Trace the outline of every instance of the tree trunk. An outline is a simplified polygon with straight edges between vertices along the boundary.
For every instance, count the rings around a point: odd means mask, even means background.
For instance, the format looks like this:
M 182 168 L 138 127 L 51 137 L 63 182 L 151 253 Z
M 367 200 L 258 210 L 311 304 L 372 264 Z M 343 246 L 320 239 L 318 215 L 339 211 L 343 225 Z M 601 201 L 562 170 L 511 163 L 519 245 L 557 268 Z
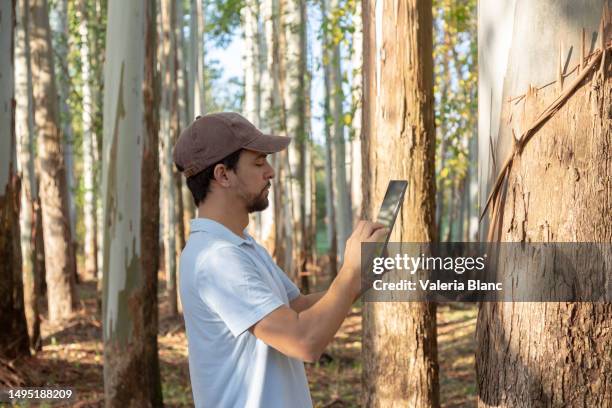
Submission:
M 84 192 L 83 207 L 85 232 L 84 241 L 85 275 L 94 281 L 97 277 L 97 231 L 95 181 L 94 162 L 94 146 L 95 130 L 93 126 L 93 98 L 91 82 L 92 82 L 88 34 L 89 30 L 88 24 L 87 5 L 85 0 L 81 0 L 79 6 L 79 33 L 81 40 L 80 49 L 81 65 L 83 109 L 82 114 L 83 138 L 83 182 Z
M 4 333 L 0 338 L 0 357 L 13 358 L 29 354 L 28 334 L 25 316 L 21 267 L 21 257 L 19 223 L 20 181 L 16 167 L 17 163 L 15 127 L 14 70 L 14 43 L 16 0 L 0 2 L 0 55 L 4 63 L 0 65 L 0 123 L 4 124 L 0 129 L 0 257 L 2 261 L 0 267 L 0 324 Z
M 377 212 L 390 179 L 406 179 L 410 184 L 405 199 L 390 241 L 419 242 L 431 242 L 436 239 L 435 216 L 435 178 L 434 171 L 435 137 L 433 103 L 432 20 L 432 1 L 410 1 L 400 2 L 364 2 L 364 105 L 363 140 L 364 168 L 371 169 L 364 177 L 364 206 L 367 218 L 372 219 Z M 439 392 L 436 335 L 436 304 L 421 302 L 382 302 L 378 303 L 365 303 L 363 313 L 364 407 L 439 407 Z
M 243 115 L 257 127 L 260 128 L 261 101 L 260 78 L 261 80 L 260 64 L 261 54 L 260 45 L 261 43 L 258 17 L 260 9 L 258 1 L 246 1 L 241 10 L 241 22 L 244 41 L 243 47 L 244 51 L 243 57 L 244 65 L 244 102 Z M 261 212 L 249 214 L 250 221 L 249 224 L 250 233 L 255 236 L 258 241 L 261 241 Z
M 177 68 L 176 59 L 176 39 L 175 35 L 176 7 L 175 0 L 161 0 L 162 26 L 162 76 L 162 105 L 160 121 L 161 125 L 161 189 L 163 208 L 162 213 L 164 217 L 164 254 L 166 278 L 166 289 L 171 315 L 175 317 L 178 313 L 177 303 L 176 270 L 176 226 L 177 222 L 175 205 L 176 185 L 173 169 L 172 149 L 178 133 L 179 120 L 178 103 L 178 93 L 176 77 Z
M 361 2 L 356 2 L 355 9 L 352 19 L 354 29 L 352 41 L 352 54 L 351 58 L 352 80 L 351 87 L 352 91 L 351 95 L 352 99 L 352 116 L 350 146 L 350 182 L 352 222 L 351 226 L 355 224 L 361 217 L 362 211 L 362 188 L 361 190 L 362 176 L 361 141 L 362 133 L 361 125 L 362 121 L 362 104 L 363 98 L 362 85 L 363 79 L 362 75 L 363 57 L 363 52 L 362 48 L 363 40 L 363 27 L 362 6 Z
M 38 302 L 40 291 L 40 276 L 42 272 L 37 261 L 36 226 L 40 224 L 40 218 L 36 213 L 39 207 L 38 188 L 34 166 L 34 129 L 32 105 L 32 85 L 31 78 L 29 34 L 27 30 L 29 15 L 29 7 L 28 0 L 19 0 L 17 6 L 17 31 L 15 49 L 15 85 L 16 107 L 15 114 L 18 162 L 21 170 L 21 191 L 20 224 L 24 295 L 24 305 L 31 351 L 35 351 L 41 349 L 40 324 Z
M 491 240 L 505 242 L 612 242 L 612 187 L 611 181 L 612 99 L 612 18 L 609 0 L 561 1 L 546 0 L 537 2 L 517 0 L 510 9 L 509 21 L 499 21 L 497 7 L 486 2 L 479 4 L 479 28 L 496 40 L 479 46 L 480 94 L 487 96 L 480 102 L 480 151 L 493 147 L 493 156 L 479 157 L 489 186 L 502 174 L 500 193 L 494 195 L 490 206 L 489 235 Z M 612 360 L 610 352 L 611 339 L 612 303 L 577 303 L 540 302 L 499 303 L 482 304 L 478 318 L 476 364 L 480 407 L 536 406 L 541 407 L 573 406 L 610 407 L 612 399 Z M 501 279 L 516 279 L 516 271 L 502 266 L 497 272 Z M 518 271 L 525 287 L 529 287 L 535 274 Z M 551 112 L 544 113 L 554 100 L 561 104 Z M 539 117 L 547 119 L 536 127 L 532 125 Z M 505 49 L 505 57 L 498 54 L 497 47 Z
M 327 228 L 327 235 L 329 246 L 329 269 L 331 280 L 335 277 L 338 271 L 338 238 L 337 229 L 335 200 L 334 157 L 334 146 L 331 125 L 333 122 L 333 113 L 331 110 L 331 99 L 333 95 L 331 79 L 331 66 L 330 62 L 332 58 L 329 37 L 329 22 L 326 17 L 329 9 L 327 0 L 321 1 L 321 8 L 324 26 L 323 43 L 322 42 L 324 56 L 323 61 L 325 95 L 324 96 L 324 121 L 325 143 L 325 186 L 326 208 L 326 217 L 325 221 Z
M 60 109 L 60 114 L 59 119 L 62 132 L 62 145 L 66 170 L 65 171 L 68 195 L 67 196 L 69 209 L 70 225 L 70 232 L 72 239 L 73 250 L 76 254 L 78 243 L 76 233 L 76 204 L 75 195 L 76 185 L 74 173 L 74 136 L 72 126 L 72 116 L 68 105 L 68 101 L 70 90 L 70 82 L 68 70 L 68 38 L 69 34 L 68 27 L 68 7 L 67 0 L 59 0 L 50 11 L 50 22 L 54 23 L 54 37 L 53 48 L 58 58 L 54 58 L 55 65 L 58 95 L 58 101 Z M 78 280 L 78 276 L 75 263 L 75 279 Z
M 306 69 L 306 48 L 305 3 L 301 0 L 285 0 L 283 14 L 283 26 L 285 38 L 285 45 L 283 54 L 285 71 L 284 92 L 284 103 L 286 110 L 286 119 L 287 135 L 293 139 L 287 152 L 288 164 L 286 168 L 288 180 L 287 208 L 288 212 L 287 217 L 290 221 L 287 227 L 287 234 L 291 241 L 291 264 L 292 276 L 296 282 L 301 280 L 301 274 L 305 271 L 306 250 L 305 245 L 306 225 L 305 202 L 305 185 L 306 131 L 306 97 L 305 93 Z
M 261 102 L 260 121 L 261 129 L 269 133 L 273 133 L 279 130 L 278 122 L 279 98 L 276 64 L 274 57 L 277 44 L 275 23 L 278 13 L 278 5 L 275 0 L 266 0 L 261 3 L 260 8 L 262 15 L 262 21 L 264 30 L 261 37 L 260 52 L 261 50 L 260 67 L 261 76 L 260 81 Z M 269 197 L 270 207 L 261 213 L 260 221 L 261 225 L 260 239 L 263 246 L 272 254 L 276 254 L 275 242 L 276 242 L 274 218 L 277 192 L 272 187 Z
M 54 67 L 48 13 L 47 0 L 30 0 L 30 24 L 33 95 L 35 109 L 34 113 L 37 137 L 38 166 L 40 170 L 40 188 L 45 254 L 46 278 L 48 300 L 49 320 L 56 323 L 71 316 L 76 299 L 75 282 L 75 258 L 70 229 L 68 194 L 62 145 L 62 135 L 60 130 Z
M 155 2 L 143 0 L 126 3 L 119 0 L 110 0 L 108 7 L 108 22 L 105 75 L 103 172 L 104 226 L 104 281 L 103 314 L 105 403 L 106 407 L 127 406 L 163 406 L 162 399 L 157 340 L 158 303 L 157 298 L 157 279 L 159 247 L 159 221 L 158 116 L 159 97 L 157 91 L 155 68 L 157 34 L 155 21 L 156 11 Z
M 332 129 L 333 151 L 333 168 L 336 207 L 337 240 L 339 258 L 342 262 L 346 242 L 352 230 L 352 221 L 349 186 L 347 182 L 346 159 L 346 146 L 344 130 L 344 121 L 342 81 L 342 74 L 340 45 L 335 43 L 330 32 L 325 45 L 330 52 L 329 88 L 330 94 L 330 111 L 333 123 Z M 333 16 L 339 6 L 339 0 L 330 0 L 330 12 Z
M 193 121 L 196 115 L 203 115 L 205 111 L 204 94 L 205 96 L 204 79 L 204 57 L 203 53 L 204 39 L 204 13 L 201 0 L 191 0 L 190 13 L 190 51 L 189 56 L 190 60 L 189 79 L 190 92 L 189 105 L 192 111 L 188 121 Z

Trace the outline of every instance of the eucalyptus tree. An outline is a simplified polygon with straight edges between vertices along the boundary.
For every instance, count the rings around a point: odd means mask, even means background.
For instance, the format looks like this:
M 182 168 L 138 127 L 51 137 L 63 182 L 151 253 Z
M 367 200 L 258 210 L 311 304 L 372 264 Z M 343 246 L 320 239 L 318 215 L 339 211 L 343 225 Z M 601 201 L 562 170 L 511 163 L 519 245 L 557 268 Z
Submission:
M 398 2 L 388 0 L 375 2 L 366 0 L 363 4 L 364 28 L 364 72 L 363 141 L 364 167 L 369 170 L 364 176 L 364 209 L 366 218 L 372 219 L 382 201 L 389 179 L 404 179 L 409 181 L 409 189 L 391 236 L 391 241 L 428 243 L 436 241 L 435 214 L 435 176 L 434 171 L 435 141 L 433 91 L 432 28 L 432 1 L 413 0 Z M 436 304 L 421 302 L 365 302 L 363 312 L 363 351 L 364 407 L 439 407 L 439 391 L 436 334 Z
M 158 115 L 159 100 L 156 69 L 157 32 L 156 25 L 156 2 L 148 0 L 129 1 L 109 0 L 107 22 L 104 109 L 103 179 L 102 188 L 104 207 L 104 273 L 103 320 L 105 405 L 109 407 L 124 406 L 163 406 L 162 399 L 157 337 L 158 319 L 157 282 L 159 245 L 159 186 L 158 141 L 159 122 Z
M 35 140 L 32 95 L 32 86 L 28 24 L 29 14 L 29 0 L 18 0 L 17 5 L 17 11 L 15 43 L 15 124 L 19 170 L 21 175 L 20 240 L 22 255 L 22 260 L 24 295 L 24 305 L 31 350 L 37 350 L 41 348 L 40 321 L 38 302 L 41 280 L 44 273 L 44 262 L 39 261 L 44 259 L 43 243 L 39 236 L 42 230 L 40 204 L 38 193 L 38 182 L 35 170 L 35 157 L 34 146 Z
M 0 121 L 4 124 L 0 129 L 0 256 L 2 260 L 0 267 L 0 323 L 4 332 L 0 339 L 0 356 L 11 358 L 29 354 L 29 346 L 24 307 L 21 268 L 21 253 L 19 235 L 19 210 L 20 180 L 17 169 L 14 98 L 14 42 L 16 1 L 5 1 L 0 4 L 0 55 L 5 63 L 0 65 Z
M 76 262 L 70 227 L 69 204 L 65 162 L 62 145 L 62 133 L 60 125 L 53 51 L 49 21 L 48 4 L 46 0 L 30 0 L 30 16 L 28 30 L 30 34 L 33 97 L 38 167 L 40 174 L 40 191 L 42 214 L 49 320 L 54 323 L 70 317 L 77 297 L 75 288 Z
M 488 35 L 491 41 L 479 42 L 479 155 L 482 208 L 487 212 L 482 233 L 492 242 L 584 242 L 608 244 L 612 241 L 612 187 L 610 183 L 612 80 L 612 3 L 608 0 L 543 0 L 538 2 L 514 0 L 501 7 L 485 1 L 479 3 L 479 36 Z M 612 309 L 611 302 L 553 302 L 548 302 L 488 302 L 482 304 L 478 315 L 476 365 L 478 384 L 478 405 L 484 407 L 543 406 L 608 406 L 612 400 L 612 383 L 609 378 L 612 362 L 610 357 Z M 537 287 L 538 296 L 547 296 L 555 290 L 535 284 L 542 271 L 525 269 L 501 261 L 497 268 L 498 280 L 520 282 L 523 292 Z M 576 265 L 581 285 L 595 278 L 586 272 L 591 266 L 590 261 L 567 257 L 567 263 Z M 550 274 L 563 273 L 554 267 Z

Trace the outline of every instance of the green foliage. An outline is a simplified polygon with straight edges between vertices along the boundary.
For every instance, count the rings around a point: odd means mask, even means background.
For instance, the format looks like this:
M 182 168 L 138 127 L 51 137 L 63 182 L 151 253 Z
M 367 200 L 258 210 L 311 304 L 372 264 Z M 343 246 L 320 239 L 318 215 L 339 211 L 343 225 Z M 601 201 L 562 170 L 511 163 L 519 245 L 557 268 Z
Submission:
M 216 0 L 214 1 L 205 1 L 205 11 L 206 15 L 205 26 L 205 32 L 217 48 L 225 48 L 231 41 L 235 31 L 240 25 L 240 12 L 245 3 L 244 0 Z

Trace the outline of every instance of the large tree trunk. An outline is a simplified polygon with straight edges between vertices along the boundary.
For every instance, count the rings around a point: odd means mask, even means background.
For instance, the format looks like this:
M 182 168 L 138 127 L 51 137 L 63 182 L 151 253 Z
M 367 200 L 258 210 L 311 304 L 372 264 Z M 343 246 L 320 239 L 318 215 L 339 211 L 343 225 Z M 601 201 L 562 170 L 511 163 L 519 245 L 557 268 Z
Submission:
M 435 140 L 433 107 L 432 14 L 432 1 L 376 2 L 377 6 L 366 0 L 364 6 L 364 103 L 363 142 L 364 167 L 371 170 L 364 176 L 365 206 L 367 218 L 373 218 L 377 212 L 390 179 L 407 179 L 409 188 L 390 241 L 421 242 L 435 241 L 435 187 L 434 168 Z M 436 309 L 434 304 L 421 302 L 381 302 L 365 304 L 363 320 L 364 405 L 370 407 L 439 407 L 439 396 L 436 333 Z
M 158 116 L 159 98 L 156 83 L 156 10 L 154 1 L 143 0 L 126 3 L 120 0 L 109 1 L 105 75 L 103 174 L 104 220 L 104 281 L 103 314 L 105 403 L 107 407 L 126 406 L 162 406 L 157 339 L 158 304 L 157 297 L 157 280 L 159 245 L 159 221 Z
M 15 114 L 18 161 L 20 165 L 21 181 L 21 193 L 20 224 L 24 295 L 24 305 L 31 351 L 41 349 L 40 324 L 38 301 L 40 290 L 40 278 L 43 271 L 39 269 L 39 264 L 37 260 L 38 253 L 41 249 L 36 242 L 36 228 L 41 224 L 37 182 L 34 163 L 34 129 L 33 116 L 29 34 L 27 30 L 29 15 L 29 0 L 19 0 L 17 8 L 17 19 L 15 53 L 15 84 L 16 110 Z
M 96 216 L 97 210 L 94 164 L 94 139 L 97 137 L 93 125 L 93 106 L 92 81 L 88 34 L 89 30 L 88 25 L 87 5 L 85 0 L 81 0 L 79 6 L 79 34 L 81 38 L 80 52 L 81 60 L 81 74 L 83 83 L 82 90 L 83 110 L 82 114 L 83 138 L 83 182 L 84 192 L 83 207 L 85 232 L 84 241 L 85 275 L 91 279 L 96 279 L 98 266 L 97 261 L 97 221 Z
M 482 1 L 479 10 L 479 28 L 496 41 L 479 44 L 480 83 L 480 143 L 481 191 L 494 193 L 489 207 L 489 238 L 494 241 L 511 242 L 612 242 L 612 187 L 611 181 L 612 99 L 612 19 L 609 0 L 544 0 L 536 2 L 517 0 L 509 5 L 502 19 L 496 6 Z M 612 303 L 507 302 L 483 304 L 478 315 L 476 364 L 480 407 L 553 406 L 610 407 L 612 399 L 612 358 L 610 353 L 612 341 Z M 523 287 L 530 287 L 537 275 L 510 267 L 498 270 L 501 279 L 521 279 Z M 551 111 L 547 110 L 554 100 L 561 103 Z M 499 175 L 501 189 L 492 188 Z M 531 125 L 539 118 L 546 118 L 537 127 Z
M 0 356 L 11 358 L 29 354 L 29 343 L 24 308 L 23 289 L 21 271 L 21 259 L 19 223 L 19 214 L 20 180 L 16 170 L 17 160 L 16 151 L 14 81 L 14 40 L 16 0 L 0 2 L 0 56 L 4 62 L 0 66 L 0 121 L 3 125 L 0 129 L 0 260 L 0 325 L 4 333 L 0 336 Z
M 70 317 L 76 300 L 75 281 L 75 257 L 70 228 L 68 194 L 62 145 L 62 134 L 60 128 L 57 95 L 47 0 L 31 0 L 30 5 L 31 15 L 29 31 L 31 36 L 32 73 L 35 123 L 37 136 L 37 150 L 40 173 L 40 192 L 42 209 L 49 319 L 55 323 Z
M 164 218 L 163 229 L 164 255 L 166 278 L 166 289 L 171 315 L 175 316 L 178 312 L 177 306 L 176 267 L 176 226 L 177 222 L 175 206 L 176 184 L 173 169 L 172 149 L 178 133 L 179 120 L 178 103 L 178 93 L 176 75 L 177 70 L 176 57 L 176 39 L 175 35 L 176 7 L 175 0 L 161 0 L 162 26 L 162 86 L 161 115 L 160 119 L 161 125 L 161 155 L 161 175 L 162 213 Z

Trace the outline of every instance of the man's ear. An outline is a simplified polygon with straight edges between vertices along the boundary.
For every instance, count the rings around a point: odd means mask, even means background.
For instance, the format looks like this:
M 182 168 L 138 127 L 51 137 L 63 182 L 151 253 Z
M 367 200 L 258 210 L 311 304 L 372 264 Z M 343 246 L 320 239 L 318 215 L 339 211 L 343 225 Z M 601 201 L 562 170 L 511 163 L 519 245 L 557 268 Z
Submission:
M 225 165 L 221 164 L 217 164 L 214 169 L 213 172 L 214 180 L 222 186 L 227 187 L 231 184 L 230 183 L 228 175 L 228 170 Z

